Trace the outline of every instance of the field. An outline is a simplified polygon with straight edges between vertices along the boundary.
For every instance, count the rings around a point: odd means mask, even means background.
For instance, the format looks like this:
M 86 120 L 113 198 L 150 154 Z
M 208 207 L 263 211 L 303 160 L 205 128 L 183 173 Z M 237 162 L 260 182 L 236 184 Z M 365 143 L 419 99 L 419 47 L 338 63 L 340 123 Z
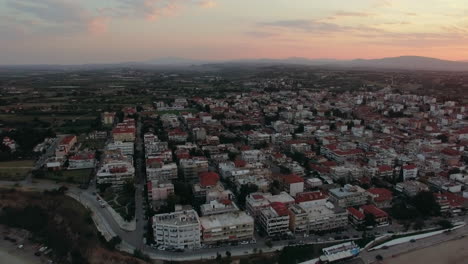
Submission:
M 45 178 L 53 180 L 60 182 L 81 183 L 87 182 L 90 179 L 91 175 L 92 169 L 83 169 L 79 170 L 66 170 L 54 172 L 46 172 Z
M 0 179 L 2 180 L 6 180 L 17 181 L 24 180 L 33 167 L 34 165 L 34 161 L 32 160 L 26 160 L 22 161 L 18 161 L 0 162 Z

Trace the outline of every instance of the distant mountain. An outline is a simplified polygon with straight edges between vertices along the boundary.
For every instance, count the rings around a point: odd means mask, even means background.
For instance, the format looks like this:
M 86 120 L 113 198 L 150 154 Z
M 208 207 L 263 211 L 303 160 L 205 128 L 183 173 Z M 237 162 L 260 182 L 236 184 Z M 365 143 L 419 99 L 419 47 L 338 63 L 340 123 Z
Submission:
M 363 59 L 349 60 L 323 59 L 311 59 L 299 57 L 293 57 L 282 59 L 272 59 L 268 58 L 252 59 L 224 60 L 225 61 L 205 60 L 189 59 L 177 57 L 168 57 L 139 62 L 126 62 L 111 64 L 94 64 L 72 65 L 16 65 L 12 66 L 6 65 L 0 65 L 0 69 L 10 68 L 33 69 L 54 69 L 58 70 L 91 69 L 117 68 L 126 67 L 149 68 L 165 68 L 170 69 L 174 68 L 189 67 L 194 70 L 202 70 L 206 68 L 213 69 L 218 69 L 222 66 L 237 66 L 248 65 L 253 67 L 260 66 L 285 65 L 302 65 L 322 67 L 356 68 L 369 69 L 431 70 L 434 71 L 468 71 L 468 61 L 456 61 L 442 60 L 428 57 L 408 56 L 403 56 L 399 57 L 394 57 L 378 59 Z M 204 66 L 202 67 L 192 67 L 194 66 Z
M 144 62 L 153 65 L 164 65 L 185 66 L 196 65 L 213 64 L 217 65 L 224 64 L 234 64 L 239 65 L 243 64 L 256 65 L 270 65 L 285 64 L 320 66 L 354 68 L 377 69 L 391 69 L 414 70 L 454 71 L 468 71 L 468 62 L 442 60 L 428 57 L 408 56 L 403 56 L 399 57 L 394 57 L 378 59 L 365 59 L 347 60 L 325 59 L 311 59 L 298 57 L 294 57 L 283 59 L 271 59 L 267 58 L 253 59 L 244 59 L 225 61 L 208 61 L 178 58 L 165 58 Z
M 397 57 L 377 59 L 367 60 L 359 59 L 350 61 L 343 64 L 346 66 L 354 67 L 375 68 L 395 69 L 418 70 L 424 70 L 447 71 L 468 71 L 468 62 L 464 62 L 443 60 L 433 58 L 413 56 L 400 56 L 402 57 Z
M 153 65 L 179 65 L 181 66 L 198 65 L 210 63 L 212 62 L 208 60 L 203 60 L 189 59 L 177 57 L 168 57 L 164 58 L 160 58 L 147 61 L 141 63 Z

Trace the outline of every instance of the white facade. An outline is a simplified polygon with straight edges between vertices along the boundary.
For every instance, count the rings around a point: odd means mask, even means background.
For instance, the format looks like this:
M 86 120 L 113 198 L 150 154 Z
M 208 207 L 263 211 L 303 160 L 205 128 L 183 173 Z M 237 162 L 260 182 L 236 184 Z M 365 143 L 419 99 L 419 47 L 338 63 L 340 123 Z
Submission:
M 200 248 L 201 244 L 200 220 L 196 211 L 192 210 L 182 211 L 166 214 L 161 214 L 153 216 L 153 223 L 154 237 L 157 244 L 182 249 L 193 249 Z

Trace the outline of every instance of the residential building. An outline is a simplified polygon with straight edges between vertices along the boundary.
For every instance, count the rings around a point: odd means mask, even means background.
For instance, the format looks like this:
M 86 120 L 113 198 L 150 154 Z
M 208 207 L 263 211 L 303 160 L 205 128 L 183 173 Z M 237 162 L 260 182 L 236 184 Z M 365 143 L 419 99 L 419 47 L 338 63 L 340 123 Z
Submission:
M 368 214 L 372 215 L 374 219 L 376 224 L 379 226 L 388 225 L 388 213 L 380 209 L 373 205 L 364 205 L 360 207 L 360 211 L 366 215 L 367 214 Z
M 295 174 L 289 174 L 291 175 L 287 175 L 282 178 L 284 187 L 284 191 L 288 193 L 293 197 L 295 197 L 297 193 L 300 193 L 304 191 L 304 179 L 301 177 Z
M 160 182 L 157 180 L 150 180 L 147 182 L 148 198 L 151 201 L 165 201 L 170 196 L 168 195 L 174 194 L 174 186 L 172 183 L 168 182 Z
M 172 163 L 166 164 L 160 159 L 153 159 L 149 158 L 146 162 L 146 170 L 147 178 L 149 181 L 154 180 L 162 181 L 166 180 L 170 180 L 177 179 L 178 175 L 178 168 L 176 163 Z
M 199 173 L 208 171 L 208 160 L 204 157 L 194 157 L 190 159 L 181 159 L 179 163 L 180 165 L 181 170 L 185 180 L 191 182 L 198 180 L 198 175 Z
M 202 232 L 202 242 L 205 244 L 213 244 L 229 242 L 252 240 L 254 236 L 254 220 L 252 217 L 241 211 L 234 212 L 231 212 L 200 217 L 200 220 Z
M 69 170 L 78 169 L 87 169 L 94 168 L 96 162 L 95 157 L 95 153 L 93 152 L 81 152 L 69 157 L 68 162 L 69 160 L 69 164 L 68 168 Z
M 360 187 L 347 184 L 343 187 L 329 190 L 330 196 L 330 201 L 337 206 L 344 208 L 362 205 L 367 203 L 367 194 L 365 190 Z
M 103 153 L 103 157 L 101 162 L 101 166 L 98 170 L 96 174 L 97 184 L 109 183 L 116 187 L 123 185 L 127 181 L 133 181 L 135 172 L 132 162 L 133 161 L 126 156 L 122 154 L 120 150 L 108 150 Z
M 68 155 L 70 151 L 76 143 L 77 141 L 77 137 L 74 135 L 68 135 L 70 136 L 66 136 L 61 139 L 55 151 L 55 156 L 59 158 L 62 158 Z
M 117 141 L 107 144 L 106 149 L 110 150 L 114 150 L 119 149 L 122 151 L 122 154 L 127 155 L 133 156 L 134 152 L 134 143 L 132 142 L 128 142 Z
M 273 202 L 267 207 L 261 210 L 259 219 L 260 225 L 266 234 L 271 237 L 272 236 L 282 235 L 288 232 L 289 228 L 289 214 L 288 207 L 284 204 L 280 202 Z
M 345 228 L 348 224 L 348 212 L 344 209 L 340 207 L 335 207 L 331 202 L 327 202 L 324 204 L 315 204 L 307 206 L 301 205 L 301 206 L 308 214 L 309 224 L 309 228 L 308 226 L 310 232 L 318 232 Z
M 392 203 L 393 195 L 391 191 L 387 189 L 383 188 L 371 188 L 367 190 L 367 191 L 370 202 L 374 205 L 380 208 L 388 208 L 392 206 Z
M 201 240 L 200 221 L 197 213 L 193 210 L 189 210 L 185 211 L 179 211 L 171 213 L 155 215 L 152 219 L 153 221 L 153 226 L 154 238 L 157 245 L 162 245 L 179 249 L 193 249 L 200 248 L 201 244 Z
M 419 192 L 424 191 L 428 191 L 429 189 L 427 185 L 418 181 L 404 181 L 406 182 L 397 183 L 395 187 L 395 190 L 400 192 L 410 197 L 412 197 L 418 194 Z

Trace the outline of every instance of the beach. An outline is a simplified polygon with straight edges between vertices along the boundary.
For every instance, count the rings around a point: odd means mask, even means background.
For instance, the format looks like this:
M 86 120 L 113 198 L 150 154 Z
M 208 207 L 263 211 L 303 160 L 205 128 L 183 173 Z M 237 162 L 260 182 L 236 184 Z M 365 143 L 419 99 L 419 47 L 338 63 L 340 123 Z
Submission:
M 384 263 L 389 264 L 412 264 L 419 263 L 442 264 L 464 264 L 468 263 L 468 236 L 463 238 L 454 240 L 446 242 L 441 244 L 407 253 L 393 258 L 388 258 L 384 260 Z

